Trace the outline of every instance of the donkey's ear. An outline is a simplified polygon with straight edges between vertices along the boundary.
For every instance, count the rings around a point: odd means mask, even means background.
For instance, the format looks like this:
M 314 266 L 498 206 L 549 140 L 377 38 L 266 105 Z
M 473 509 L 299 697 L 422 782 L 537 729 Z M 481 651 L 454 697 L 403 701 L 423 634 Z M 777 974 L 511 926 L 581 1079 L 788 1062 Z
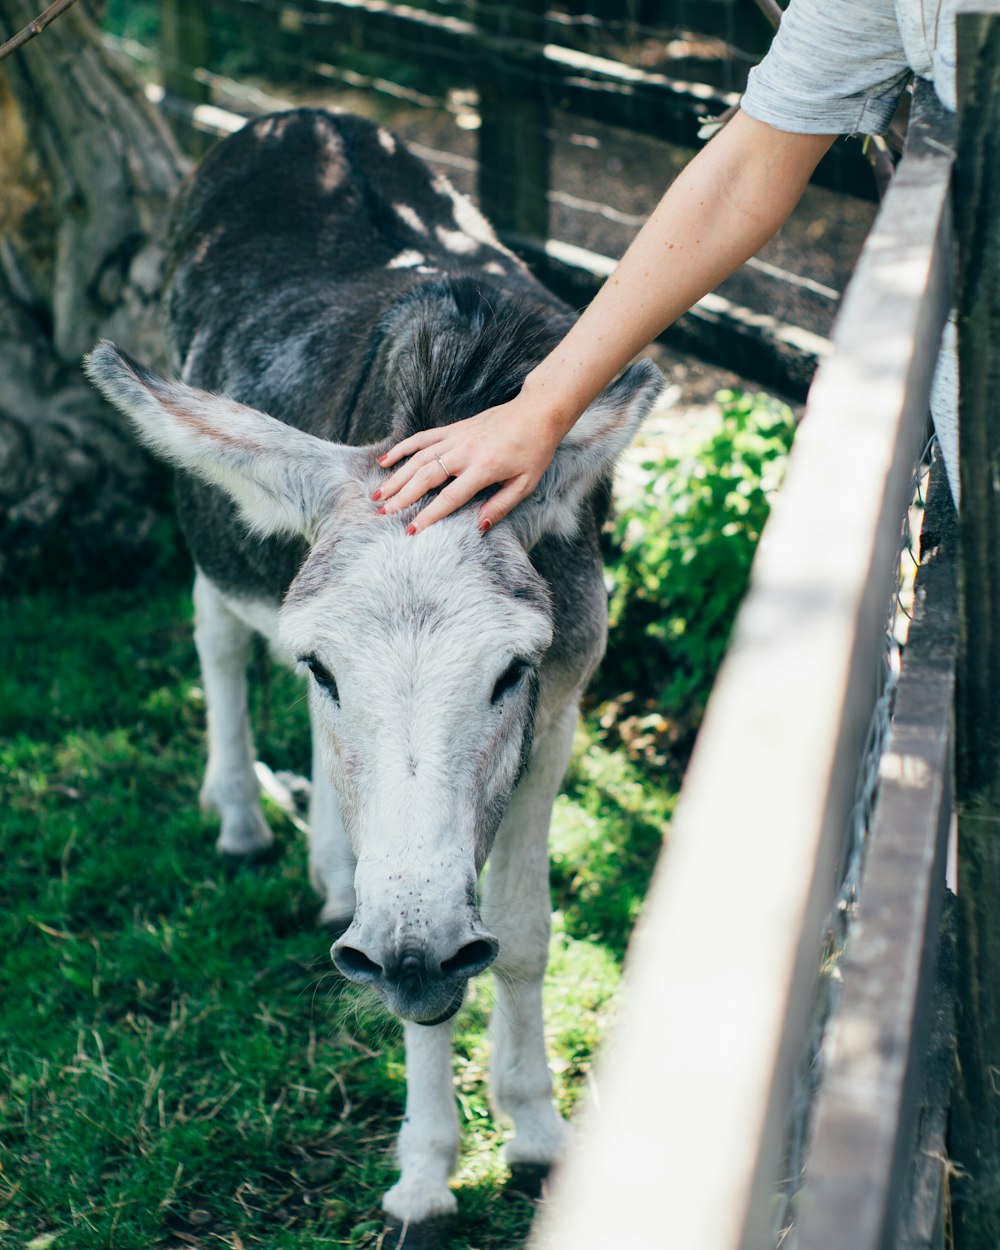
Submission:
M 347 480 L 353 450 L 319 439 L 238 402 L 167 379 L 139 365 L 114 344 L 104 340 L 85 359 L 85 372 L 102 394 L 131 420 L 141 441 L 164 460 L 224 489 L 233 498 L 251 529 L 263 535 L 300 533 L 309 536 L 339 487 Z
M 647 358 L 631 366 L 592 403 L 561 442 L 550 465 L 533 493 L 511 512 L 510 521 L 523 545 L 529 549 L 546 533 L 570 538 L 576 531 L 584 500 L 597 483 L 610 478 L 615 460 L 632 439 L 663 388 L 664 380 L 660 370 Z

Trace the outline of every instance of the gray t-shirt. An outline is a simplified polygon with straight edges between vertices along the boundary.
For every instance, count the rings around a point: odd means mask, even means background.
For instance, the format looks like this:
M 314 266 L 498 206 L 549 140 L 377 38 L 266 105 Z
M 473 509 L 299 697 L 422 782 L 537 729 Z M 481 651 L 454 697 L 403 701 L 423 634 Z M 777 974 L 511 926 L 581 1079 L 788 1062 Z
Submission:
M 944 105 L 955 110 L 955 0 L 790 0 L 767 56 L 751 73 L 741 107 L 751 116 L 777 128 L 796 133 L 885 133 L 911 72 L 932 79 Z
M 768 54 L 751 73 L 740 107 L 751 116 L 785 132 L 828 134 L 848 133 L 885 134 L 911 72 L 932 80 L 944 106 L 956 110 L 955 66 L 956 62 L 955 11 L 957 0 L 790 0 Z M 958 368 L 955 326 L 953 319 L 946 325 L 932 391 L 931 408 L 955 504 L 959 504 L 958 437 Z

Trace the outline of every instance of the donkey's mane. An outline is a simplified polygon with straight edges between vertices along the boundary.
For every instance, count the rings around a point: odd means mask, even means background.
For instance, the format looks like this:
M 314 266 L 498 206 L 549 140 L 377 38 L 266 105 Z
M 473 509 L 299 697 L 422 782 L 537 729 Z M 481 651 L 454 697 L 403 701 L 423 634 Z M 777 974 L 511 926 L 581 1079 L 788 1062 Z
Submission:
M 513 398 L 520 389 L 525 377 L 568 328 L 569 319 L 556 308 L 508 291 L 498 284 L 472 276 L 448 277 L 413 289 L 391 312 L 391 324 L 384 327 L 391 344 L 392 360 L 389 382 L 396 408 L 394 436 L 403 437 L 417 431 L 451 423 Z

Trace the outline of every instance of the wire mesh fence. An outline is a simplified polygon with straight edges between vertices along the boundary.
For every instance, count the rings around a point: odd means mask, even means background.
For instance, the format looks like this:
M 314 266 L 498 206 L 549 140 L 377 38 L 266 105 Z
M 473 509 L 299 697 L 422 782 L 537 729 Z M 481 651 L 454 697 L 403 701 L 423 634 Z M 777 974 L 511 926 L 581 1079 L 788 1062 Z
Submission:
M 890 739 L 896 691 L 913 610 L 914 585 L 920 565 L 920 540 L 929 478 L 937 440 L 931 434 L 914 468 L 912 498 L 903 521 L 893 585 L 886 587 L 884 646 L 873 681 L 874 703 L 858 771 L 855 796 L 843 838 L 842 870 L 833 905 L 825 922 L 824 947 L 808 1040 L 796 1073 L 781 1178 L 775 1194 L 774 1244 L 777 1250 L 794 1240 L 796 1200 L 808 1167 L 810 1136 L 817 1093 L 823 1082 L 830 1023 L 836 1012 L 842 987 L 842 960 L 857 926 L 863 887 L 864 864 L 874 830 L 883 761 Z

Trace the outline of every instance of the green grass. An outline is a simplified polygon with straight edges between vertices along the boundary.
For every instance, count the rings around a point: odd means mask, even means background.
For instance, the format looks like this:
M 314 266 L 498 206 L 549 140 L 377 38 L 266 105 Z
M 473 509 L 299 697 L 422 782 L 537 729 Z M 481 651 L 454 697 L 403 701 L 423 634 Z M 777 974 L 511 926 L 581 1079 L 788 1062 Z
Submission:
M 203 714 L 185 588 L 169 587 L 155 595 L 36 596 L 0 606 L 0 1247 L 65 1250 L 184 1246 L 377 1247 L 381 1232 L 380 1197 L 395 1177 L 392 1149 L 405 1093 L 400 1027 L 332 973 L 326 936 L 315 927 L 317 902 L 307 882 L 305 841 L 275 811 L 270 813 L 282 852 L 270 867 L 227 877 L 213 850 L 215 824 L 198 813 Z M 546 1015 L 560 1104 L 572 1111 L 611 1010 L 622 954 L 673 799 L 585 727 L 553 824 L 553 887 L 556 915 Z M 490 981 L 481 977 L 457 1022 L 455 1078 L 464 1142 L 455 1184 L 460 1214 L 452 1247 L 510 1248 L 524 1242 L 532 1204 L 504 1188 L 500 1129 L 491 1120 L 485 1085 Z M 267 694 L 254 695 L 259 755 L 274 767 L 307 770 L 308 726 L 300 688 L 290 674 L 274 671 Z

